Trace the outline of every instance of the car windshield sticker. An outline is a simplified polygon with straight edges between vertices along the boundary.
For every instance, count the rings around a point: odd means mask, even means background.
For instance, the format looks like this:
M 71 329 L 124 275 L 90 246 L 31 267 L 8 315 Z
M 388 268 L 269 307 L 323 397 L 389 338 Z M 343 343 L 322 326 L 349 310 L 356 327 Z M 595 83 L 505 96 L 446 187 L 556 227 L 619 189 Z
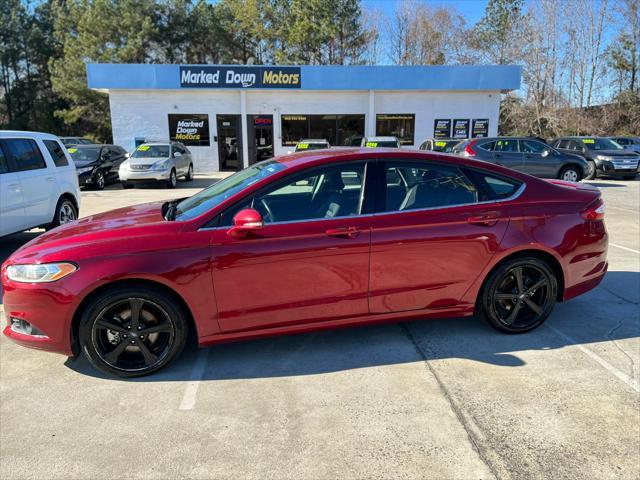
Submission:
M 150 146 L 146 145 L 141 145 L 143 146 L 139 146 L 138 149 L 140 151 L 145 151 L 149 150 Z
M 77 148 L 69 148 L 68 151 L 70 153 L 75 153 L 77 152 Z
M 376 142 L 366 142 L 366 144 L 365 146 L 369 148 L 374 148 L 378 146 L 378 143 Z
M 589 139 L 582 139 L 583 143 L 588 144 L 593 144 L 595 143 L 595 139 L 587 138 Z
M 299 143 L 297 147 L 297 148 L 302 150 L 310 148 L 308 143 Z
M 436 141 L 435 144 L 437 147 L 444 147 L 446 146 L 446 142 L 442 141 Z

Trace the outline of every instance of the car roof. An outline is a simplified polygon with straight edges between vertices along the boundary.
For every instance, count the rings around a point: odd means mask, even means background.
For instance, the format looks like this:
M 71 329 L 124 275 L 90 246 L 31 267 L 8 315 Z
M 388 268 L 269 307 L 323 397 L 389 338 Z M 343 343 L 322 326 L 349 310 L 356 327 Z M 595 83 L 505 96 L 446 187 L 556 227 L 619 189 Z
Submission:
M 0 130 L 0 137 L 25 137 L 56 140 L 60 138 L 56 135 L 44 132 L 25 131 L 15 130 Z
M 368 141 L 397 141 L 398 139 L 397 137 L 393 136 L 371 136 L 369 137 L 363 137 Z
M 299 143 L 330 143 L 325 139 L 303 139 L 298 142 Z
M 442 138 L 430 137 L 425 139 L 421 142 L 430 141 L 428 140 L 439 141 L 463 141 L 467 139 L 462 138 L 456 138 L 450 137 Z

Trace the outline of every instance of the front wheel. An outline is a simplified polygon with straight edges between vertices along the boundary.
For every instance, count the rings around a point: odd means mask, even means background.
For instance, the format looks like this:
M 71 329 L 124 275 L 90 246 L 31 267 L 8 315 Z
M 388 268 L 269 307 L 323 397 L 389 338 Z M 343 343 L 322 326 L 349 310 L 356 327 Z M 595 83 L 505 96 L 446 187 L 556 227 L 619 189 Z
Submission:
M 523 257 L 514 259 L 506 262 L 490 273 L 484 284 L 478 303 L 478 311 L 495 329 L 507 333 L 522 333 L 532 330 L 544 322 L 554 308 L 557 294 L 557 280 L 553 271 L 545 262 L 533 257 Z
M 193 164 L 189 164 L 189 166 L 187 174 L 185 176 L 185 180 L 188 181 L 192 181 L 194 178 Z
M 82 314 L 79 327 L 79 340 L 81 349 L 94 367 L 107 374 L 123 377 L 131 377 L 149 374 L 159 370 L 168 364 L 180 354 L 186 342 L 188 325 L 186 314 L 183 309 L 171 296 L 160 290 L 144 286 L 137 287 L 115 287 L 100 294 L 89 304 Z
M 573 165 L 565 166 L 560 173 L 559 178 L 562 180 L 572 182 L 579 182 L 582 176 L 580 171 L 578 167 Z
M 62 198 L 58 201 L 55 212 L 53 220 L 48 228 L 54 228 L 67 223 L 77 220 L 78 216 L 78 211 L 74 203 L 68 198 Z
M 166 182 L 167 189 L 168 188 L 172 189 L 176 188 L 177 182 L 177 175 L 175 169 L 172 169 L 170 173 L 169 179 Z
M 595 162 L 591 160 L 587 160 L 588 166 L 587 171 L 584 177 L 585 180 L 591 180 L 595 179 L 597 175 L 596 166 Z
M 106 182 L 104 173 L 101 170 L 97 170 L 95 174 L 94 175 L 93 181 L 93 185 L 96 190 L 103 190 L 105 187 Z

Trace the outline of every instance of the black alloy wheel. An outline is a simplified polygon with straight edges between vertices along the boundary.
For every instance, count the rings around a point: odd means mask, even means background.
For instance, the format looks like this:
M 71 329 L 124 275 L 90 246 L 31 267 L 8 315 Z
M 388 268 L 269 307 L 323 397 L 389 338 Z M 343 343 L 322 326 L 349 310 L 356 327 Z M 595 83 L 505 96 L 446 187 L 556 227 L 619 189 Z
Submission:
M 480 312 L 494 328 L 507 333 L 520 333 L 529 331 L 540 325 L 549 316 L 555 304 L 557 293 L 557 281 L 553 272 L 545 262 L 533 257 L 528 257 L 508 261 L 490 274 L 482 291 Z
M 172 297 L 161 291 L 146 287 L 124 289 L 118 288 L 106 292 L 96 298 L 84 312 L 81 320 L 79 334 L 81 348 L 95 367 L 108 374 L 124 377 L 140 376 L 154 372 L 165 366 L 181 352 L 186 341 L 187 323 L 186 316 L 182 308 Z
M 105 186 L 105 182 L 106 183 L 104 174 L 101 170 L 97 170 L 93 178 L 93 185 L 96 190 L 103 190 Z

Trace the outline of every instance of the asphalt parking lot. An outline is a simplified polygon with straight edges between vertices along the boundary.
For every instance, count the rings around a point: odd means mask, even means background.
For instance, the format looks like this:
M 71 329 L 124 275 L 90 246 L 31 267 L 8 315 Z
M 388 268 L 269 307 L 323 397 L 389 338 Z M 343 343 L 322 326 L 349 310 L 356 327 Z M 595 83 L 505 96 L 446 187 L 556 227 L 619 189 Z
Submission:
M 610 236 L 610 271 L 598 289 L 557 307 L 544 326 L 528 334 L 513 336 L 500 334 L 474 318 L 420 321 L 297 335 L 188 350 L 179 361 L 156 375 L 134 380 L 105 379 L 81 357 L 75 360 L 20 347 L 0 338 L 0 477 L 9 479 L 30 478 L 391 478 L 549 478 L 638 479 L 640 474 L 640 181 L 597 180 L 607 206 L 606 221 Z M 130 204 L 189 195 L 215 179 L 199 177 L 192 186 L 181 183 L 178 191 L 150 188 L 122 191 L 119 186 L 83 194 L 83 216 Z M 37 233 L 31 232 L 0 240 L 0 260 Z

